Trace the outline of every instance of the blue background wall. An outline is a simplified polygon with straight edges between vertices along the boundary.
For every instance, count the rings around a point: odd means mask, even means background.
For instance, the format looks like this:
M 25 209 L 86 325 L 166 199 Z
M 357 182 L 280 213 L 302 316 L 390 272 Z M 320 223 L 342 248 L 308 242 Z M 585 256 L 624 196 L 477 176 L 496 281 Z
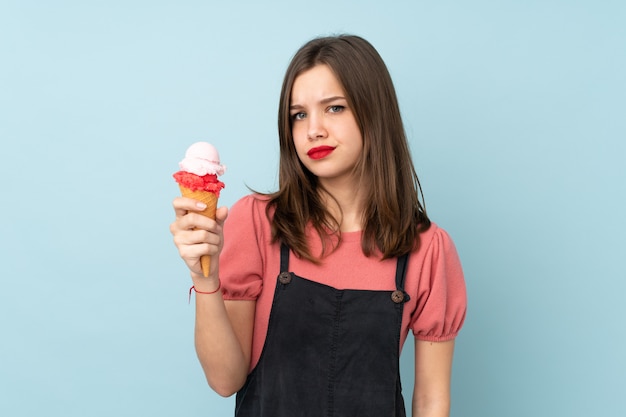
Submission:
M 217 397 L 206 385 L 192 346 L 193 307 L 186 303 L 189 279 L 171 241 L 168 226 L 173 219 L 170 200 L 179 193 L 171 177 L 187 145 L 199 139 L 214 142 L 229 168 L 222 203 L 229 206 L 251 188 L 270 190 L 276 186 L 276 108 L 283 71 L 296 48 L 314 36 L 343 32 L 359 33 L 375 45 L 387 63 L 394 78 L 430 216 L 453 235 L 465 267 L 470 301 L 468 320 L 456 346 L 452 416 L 626 416 L 623 394 L 626 386 L 624 240 L 626 104 L 626 7 L 623 1 L 562 0 L 526 1 L 321 1 L 317 2 L 101 1 L 0 1 L 0 340 L 0 416 L 175 416 L 230 416 L 234 400 Z M 403 358 L 405 385 L 411 385 L 411 342 Z

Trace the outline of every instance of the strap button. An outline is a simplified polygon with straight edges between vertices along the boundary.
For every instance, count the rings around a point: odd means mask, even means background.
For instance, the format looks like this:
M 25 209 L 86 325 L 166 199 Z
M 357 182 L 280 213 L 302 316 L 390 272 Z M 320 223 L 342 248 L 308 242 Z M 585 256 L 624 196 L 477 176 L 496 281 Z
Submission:
M 392 292 L 391 297 L 392 301 L 397 304 L 401 303 L 404 301 L 405 297 L 404 291 L 396 290 Z
M 292 278 L 292 277 L 291 273 L 287 272 L 281 272 L 278 278 L 280 283 L 283 284 L 288 284 L 291 282 Z

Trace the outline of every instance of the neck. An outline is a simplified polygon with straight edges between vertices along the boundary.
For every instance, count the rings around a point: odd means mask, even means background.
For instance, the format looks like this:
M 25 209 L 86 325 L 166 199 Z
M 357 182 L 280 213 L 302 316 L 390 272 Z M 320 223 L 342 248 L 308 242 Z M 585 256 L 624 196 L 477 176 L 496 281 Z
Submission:
M 344 185 L 332 184 L 322 183 L 327 195 L 322 196 L 331 215 L 340 222 L 340 232 L 347 232 L 358 231 L 362 229 L 362 211 L 363 207 L 362 198 L 362 194 L 359 187 L 352 183 Z

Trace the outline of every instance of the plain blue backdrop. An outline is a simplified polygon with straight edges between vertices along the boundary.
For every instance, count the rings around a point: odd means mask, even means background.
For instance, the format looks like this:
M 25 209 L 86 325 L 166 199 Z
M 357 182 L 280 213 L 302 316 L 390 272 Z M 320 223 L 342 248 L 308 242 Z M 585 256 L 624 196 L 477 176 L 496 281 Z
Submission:
M 193 305 L 187 305 L 188 275 L 167 230 L 173 216 L 170 200 L 179 193 L 171 176 L 188 145 L 200 139 L 215 143 L 228 167 L 221 203 L 228 206 L 248 192 L 246 185 L 266 192 L 276 187 L 277 153 L 276 112 L 282 75 L 295 49 L 314 36 L 348 32 L 364 36 L 379 50 L 392 73 L 430 216 L 453 236 L 464 264 L 470 302 L 466 325 L 456 343 L 452 417 L 625 416 L 626 275 L 624 271 L 626 188 L 626 4 L 618 0 L 503 0 L 255 2 L 251 1 L 55 1 L 1 0 L 0 5 L 0 375 L 0 416 L 229 416 L 235 401 L 218 397 L 207 386 L 193 349 Z M 406 391 L 412 386 L 412 343 L 409 339 L 402 360 Z

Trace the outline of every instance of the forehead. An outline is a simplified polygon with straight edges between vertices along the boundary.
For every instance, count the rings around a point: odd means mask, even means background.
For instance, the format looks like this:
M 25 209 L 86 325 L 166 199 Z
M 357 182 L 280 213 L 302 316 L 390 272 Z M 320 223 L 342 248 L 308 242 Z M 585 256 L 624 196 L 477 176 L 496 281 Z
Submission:
M 343 87 L 333 71 L 326 64 L 320 64 L 299 74 L 294 81 L 291 93 L 291 102 L 296 103 L 302 101 L 320 99 L 326 98 L 332 96 L 345 96 L 345 92 Z

